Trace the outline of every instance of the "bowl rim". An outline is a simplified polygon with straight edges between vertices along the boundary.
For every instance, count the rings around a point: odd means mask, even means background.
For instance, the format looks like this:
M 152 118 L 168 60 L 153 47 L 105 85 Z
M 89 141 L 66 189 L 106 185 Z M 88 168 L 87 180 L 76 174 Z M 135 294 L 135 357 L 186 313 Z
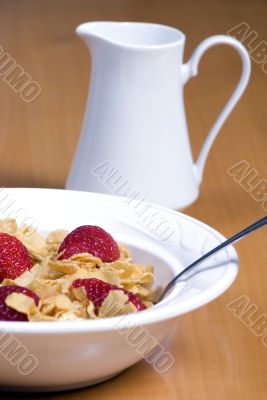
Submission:
M 144 326 L 152 324 L 156 324 L 163 321 L 175 318 L 181 315 L 194 310 L 208 303 L 219 296 L 229 288 L 237 276 L 238 270 L 238 258 L 237 253 L 233 246 L 229 246 L 224 250 L 227 255 L 228 260 L 224 263 L 227 267 L 222 277 L 213 285 L 210 288 L 191 298 L 176 302 L 168 302 L 172 292 L 160 303 L 161 307 L 153 306 L 149 309 L 128 315 L 92 320 L 57 321 L 23 322 L 1 321 L 0 330 L 0 334 L 6 333 L 23 334 L 27 335 L 32 334 L 67 334 L 82 333 L 107 332 L 132 328 L 134 326 Z M 216 230 L 205 223 L 197 219 L 177 211 L 148 202 L 145 202 L 167 214 L 171 217 L 188 220 L 204 229 L 211 235 L 220 241 L 224 241 L 226 238 Z M 90 192 L 76 191 L 64 189 L 28 188 L 5 188 L 12 192 L 31 191 L 70 192 L 83 193 L 92 197 L 106 197 L 122 201 L 123 197 L 106 194 Z

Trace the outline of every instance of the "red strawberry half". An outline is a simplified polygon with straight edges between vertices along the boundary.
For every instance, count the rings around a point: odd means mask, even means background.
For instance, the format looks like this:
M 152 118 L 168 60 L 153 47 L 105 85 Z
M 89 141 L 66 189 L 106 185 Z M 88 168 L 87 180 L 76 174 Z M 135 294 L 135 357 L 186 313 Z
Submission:
M 21 293 L 27 296 L 32 298 L 37 306 L 39 302 L 39 297 L 33 292 L 29 289 L 18 286 L 1 286 L 0 289 L 0 320 L 3 321 L 28 321 L 27 315 L 23 313 L 17 311 L 10 307 L 5 304 L 5 300 L 8 296 L 9 295 L 15 292 L 16 293 Z
M 78 279 L 73 282 L 72 286 L 75 288 L 84 287 L 86 291 L 88 299 L 92 301 L 96 309 L 100 308 L 104 300 L 108 295 L 110 291 L 115 290 L 120 290 L 128 296 L 129 301 L 133 303 L 139 312 L 140 311 L 146 309 L 146 307 L 142 301 L 135 295 L 133 293 L 126 290 L 115 285 L 110 284 L 98 279 L 94 278 L 88 279 Z
M 26 248 L 17 238 L 6 233 L 1 232 L 0 235 L 0 282 L 6 278 L 11 279 L 15 279 L 21 275 L 24 272 L 32 268 L 32 261 L 30 256 Z
M 67 259 L 74 255 L 82 253 L 89 253 L 96 257 L 100 258 L 104 262 L 111 262 L 116 260 L 120 257 L 120 253 L 118 245 L 111 235 L 101 228 L 97 226 L 85 225 L 77 228 L 70 233 L 66 237 L 63 241 L 59 249 L 58 254 L 60 254 L 59 259 Z

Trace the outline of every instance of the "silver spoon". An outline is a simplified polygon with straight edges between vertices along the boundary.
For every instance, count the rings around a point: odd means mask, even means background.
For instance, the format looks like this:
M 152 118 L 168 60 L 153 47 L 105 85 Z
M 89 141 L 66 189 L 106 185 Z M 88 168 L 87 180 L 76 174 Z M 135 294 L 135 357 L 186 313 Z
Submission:
M 160 296 L 159 301 L 161 301 L 166 295 L 175 285 L 180 277 L 187 273 L 187 272 L 200 263 L 208 258 L 212 255 L 218 252 L 224 248 L 235 242 L 239 240 L 250 233 L 263 226 L 267 224 L 267 216 L 266 216 L 252 224 L 233 236 L 223 242 L 195 261 L 178 274 L 169 282 L 164 290 Z

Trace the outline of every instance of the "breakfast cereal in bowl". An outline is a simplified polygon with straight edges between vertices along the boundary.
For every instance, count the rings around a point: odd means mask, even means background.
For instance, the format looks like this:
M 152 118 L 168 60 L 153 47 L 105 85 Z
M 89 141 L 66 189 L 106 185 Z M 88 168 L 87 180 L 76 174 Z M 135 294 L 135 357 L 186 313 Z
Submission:
M 117 244 L 111 235 L 99 226 L 89 225 L 80 226 L 70 232 L 62 229 L 51 231 L 46 238 L 37 231 L 27 226 L 19 227 L 15 219 L 2 219 L 0 223 L 0 321 L 60 321 L 96 319 L 116 316 L 138 312 L 146 309 L 152 306 L 153 285 L 153 267 L 149 265 L 141 265 L 133 261 L 127 249 L 122 245 Z
M 120 197 L 95 193 L 53 189 L 35 189 L 9 188 L 7 201 L 3 199 L 0 205 L 0 343 L 2 355 L 0 359 L 0 389 L 30 391 L 59 391 L 88 386 L 107 380 L 145 358 L 153 365 L 160 366 L 162 374 L 174 361 L 162 344 L 164 338 L 169 338 L 180 316 L 206 304 L 220 295 L 231 285 L 238 272 L 238 260 L 234 249 L 230 247 L 222 251 L 220 260 L 210 257 L 211 268 L 205 268 L 181 282 L 161 301 L 155 301 L 171 279 L 194 260 L 202 255 L 207 246 L 211 248 L 225 239 L 219 232 L 197 220 L 175 211 L 147 203 L 142 206 L 147 208 L 153 217 L 144 220 L 134 211 L 138 209 L 139 200 L 125 201 Z M 167 226 L 172 235 L 164 236 L 158 234 Z M 166 222 L 159 227 L 155 224 L 158 220 Z

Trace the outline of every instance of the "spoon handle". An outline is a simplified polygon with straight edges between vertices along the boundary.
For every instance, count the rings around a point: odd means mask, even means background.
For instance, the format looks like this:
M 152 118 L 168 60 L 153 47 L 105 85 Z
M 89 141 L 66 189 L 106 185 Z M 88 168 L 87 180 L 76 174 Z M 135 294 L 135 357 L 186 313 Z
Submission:
M 192 264 L 187 267 L 178 274 L 170 281 L 161 295 L 159 300 L 162 300 L 179 278 L 190 270 L 195 266 L 208 258 L 222 249 L 237 241 L 243 237 L 254 231 L 259 228 L 267 224 L 267 216 L 265 216 L 251 225 L 247 227 L 238 233 L 234 235 L 217 246 L 192 263 Z

